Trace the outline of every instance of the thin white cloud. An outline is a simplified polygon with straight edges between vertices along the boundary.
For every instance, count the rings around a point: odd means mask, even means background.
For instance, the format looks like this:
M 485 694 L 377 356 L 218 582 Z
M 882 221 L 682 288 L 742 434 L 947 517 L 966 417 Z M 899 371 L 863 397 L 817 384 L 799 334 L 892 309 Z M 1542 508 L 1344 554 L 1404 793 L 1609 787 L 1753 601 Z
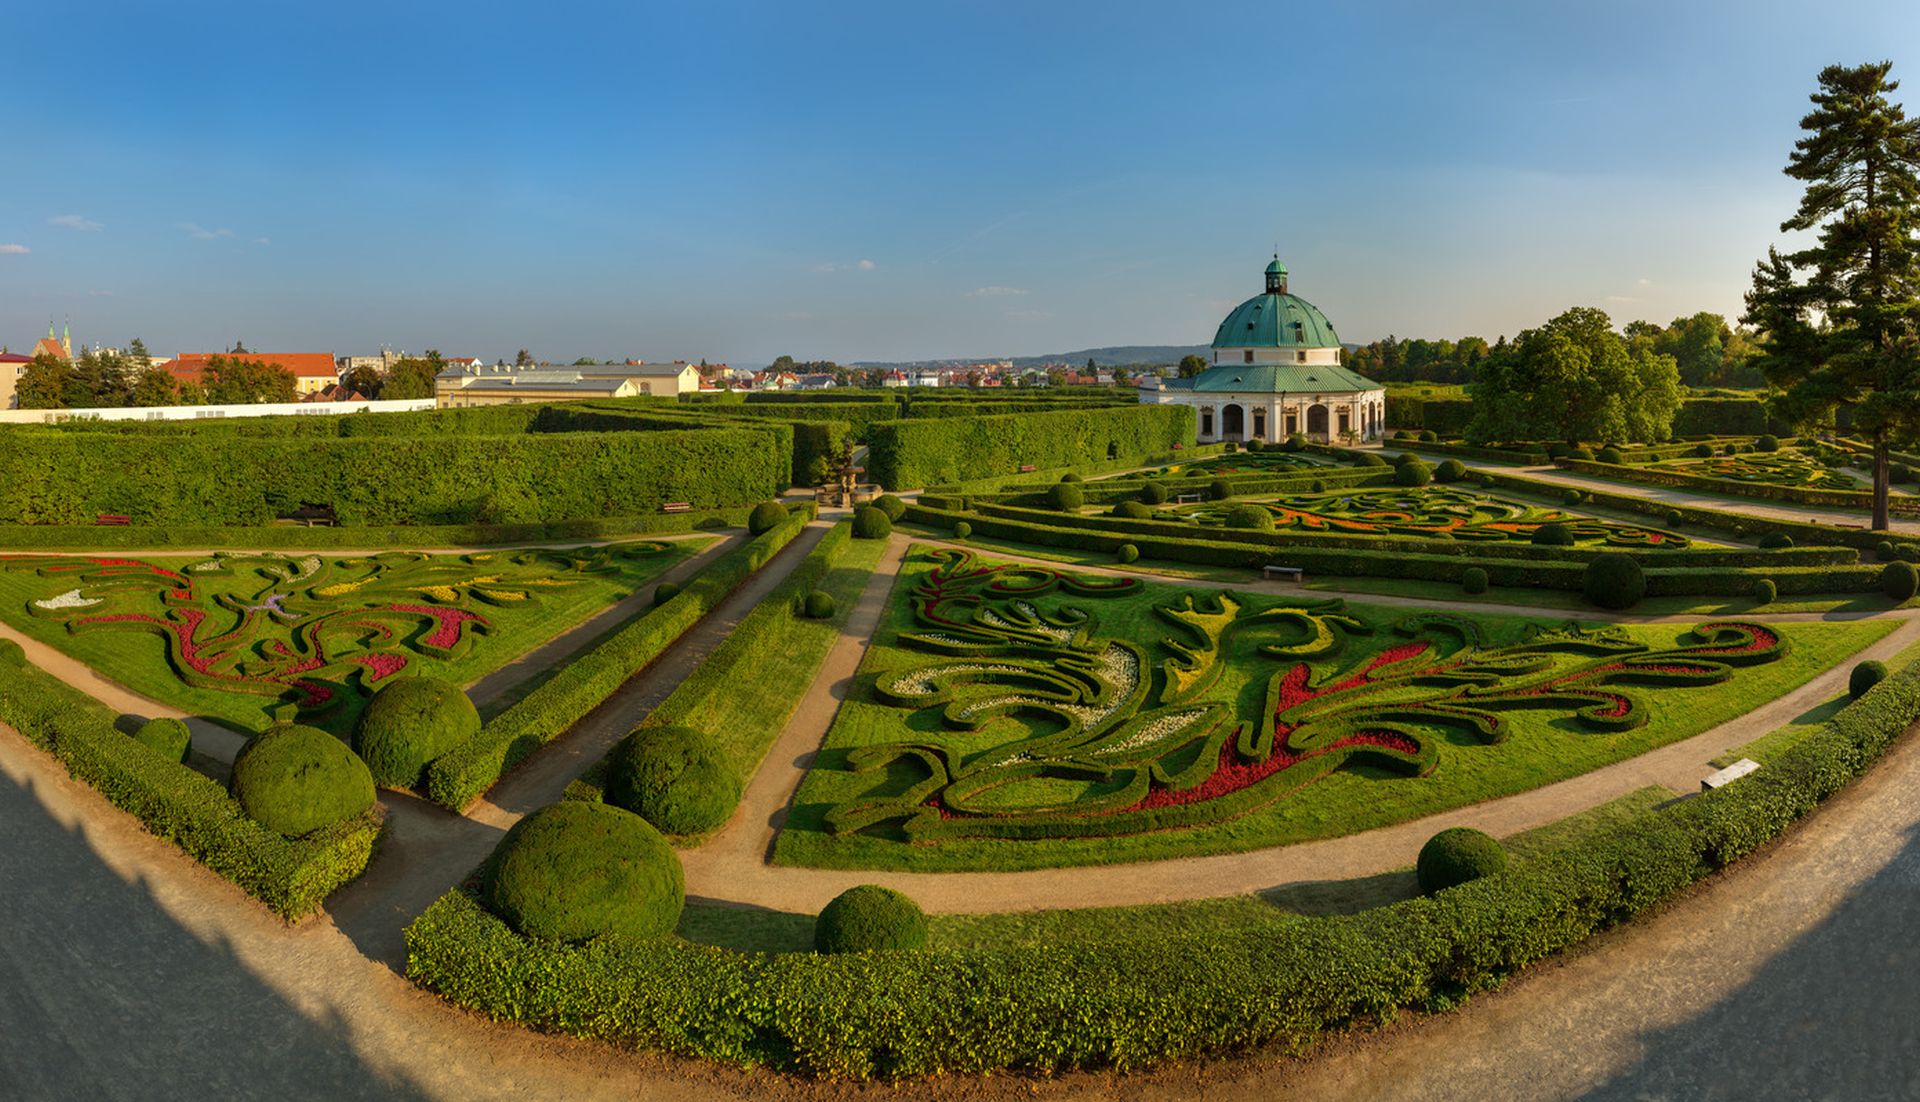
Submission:
M 873 260 L 863 258 L 853 263 L 844 264 L 828 262 L 816 264 L 810 270 L 817 274 L 825 274 L 844 271 L 870 271 L 875 270 L 877 266 Z
M 79 214 L 64 214 L 48 218 L 48 225 L 80 231 L 98 231 L 104 228 L 102 223 L 89 219 Z
M 856 266 L 858 270 L 865 271 L 870 271 L 876 268 L 875 262 L 869 259 L 864 259 L 859 260 Z
M 1020 296 L 1029 293 L 1026 289 L 1005 286 L 992 285 L 977 288 L 967 293 L 965 297 L 989 297 Z
M 5 244 L 0 244 L 0 255 L 24 255 L 30 253 L 30 249 L 23 245 L 15 243 L 9 243 Z
M 261 236 L 253 239 L 253 241 L 256 245 L 267 246 L 271 244 L 271 240 L 269 237 Z
M 227 228 L 208 229 L 197 224 L 189 222 L 178 223 L 178 228 L 195 239 L 207 240 L 233 237 L 233 231 Z

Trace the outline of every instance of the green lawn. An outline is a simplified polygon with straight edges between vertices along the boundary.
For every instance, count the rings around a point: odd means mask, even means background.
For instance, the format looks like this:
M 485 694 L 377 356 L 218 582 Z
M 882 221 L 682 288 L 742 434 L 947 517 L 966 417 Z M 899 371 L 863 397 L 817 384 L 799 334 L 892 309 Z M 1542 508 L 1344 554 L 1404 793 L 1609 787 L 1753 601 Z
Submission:
M 419 673 L 468 684 L 633 594 L 657 575 L 713 540 L 624 541 L 604 547 L 516 549 L 454 556 L 395 551 L 371 557 L 235 552 L 217 560 L 206 557 L 0 556 L 0 619 L 142 695 L 244 730 L 260 730 L 289 704 L 301 700 L 298 719 L 343 734 L 349 730 L 378 676 Z M 71 592 L 68 607 L 34 609 L 32 603 Z M 119 618 L 75 632 L 68 626 L 98 616 Z M 177 663 L 205 667 L 190 684 Z M 61 559 L 62 573 L 42 574 L 43 566 Z
M 1699 733 L 1787 692 L 1893 629 L 1886 621 L 1773 625 L 1791 652 L 1774 662 L 1737 669 L 1732 679 L 1707 691 L 1642 687 L 1624 690 L 1645 707 L 1649 722 L 1632 730 L 1600 732 L 1578 723 L 1563 709 L 1503 711 L 1508 737 L 1494 746 L 1452 731 L 1431 738 L 1436 765 L 1428 775 L 1413 777 L 1354 762 L 1237 817 L 1172 829 L 1100 836 L 1017 840 L 943 836 L 909 845 L 897 821 L 880 822 L 854 833 L 835 835 L 827 830 L 828 810 L 867 802 L 915 804 L 907 789 L 927 777 L 926 768 L 901 757 L 877 772 L 854 772 L 847 755 L 862 746 L 932 745 L 991 771 L 1024 759 L 1001 749 L 1023 739 L 1046 738 L 1045 722 L 1010 714 L 992 719 L 973 731 L 953 730 L 942 723 L 938 706 L 910 710 L 881 700 L 875 682 L 927 667 L 929 654 L 901 644 L 899 635 L 915 628 L 907 595 L 934 565 L 918 551 L 906 563 L 893 601 L 777 842 L 774 860 L 782 864 L 927 870 L 1017 869 L 1128 861 L 1255 849 L 1361 831 L 1552 783 Z M 1174 653 L 1161 640 L 1181 633 L 1154 608 L 1208 591 L 1144 582 L 1137 594 L 1096 598 L 1050 595 L 1032 601 L 1043 616 L 1078 607 L 1093 615 L 1095 637 L 1132 641 L 1154 666 Z M 1243 721 L 1261 714 L 1269 677 L 1290 665 L 1257 654 L 1257 639 L 1228 649 L 1205 699 L 1226 706 Z M 1342 611 L 1370 631 L 1333 656 L 1308 661 L 1315 684 L 1393 641 L 1388 629 L 1405 614 L 1389 606 L 1352 603 Z M 1110 792 L 1099 780 L 1038 779 L 987 789 L 990 798 L 1017 791 L 1021 808 L 1050 799 L 1069 809 Z M 1561 625 L 1495 613 L 1473 615 L 1488 650 L 1518 643 L 1528 628 Z M 1655 648 L 1678 646 L 1686 626 L 1634 625 L 1620 628 L 1622 639 Z M 1295 605 L 1311 595 L 1237 594 L 1250 612 Z M 1422 700 L 1428 689 L 1400 687 L 1383 704 Z M 1161 763 L 1170 767 L 1195 764 L 1189 758 Z

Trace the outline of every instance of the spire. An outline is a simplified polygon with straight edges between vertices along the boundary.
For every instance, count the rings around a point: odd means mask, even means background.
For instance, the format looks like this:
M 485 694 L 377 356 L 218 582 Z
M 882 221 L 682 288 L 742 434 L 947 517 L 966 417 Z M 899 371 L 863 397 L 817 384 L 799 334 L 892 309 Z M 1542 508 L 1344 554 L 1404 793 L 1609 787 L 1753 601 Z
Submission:
M 62 347 L 70 359 L 72 355 L 72 346 L 70 334 L 70 319 L 63 322 L 63 331 L 61 341 Z

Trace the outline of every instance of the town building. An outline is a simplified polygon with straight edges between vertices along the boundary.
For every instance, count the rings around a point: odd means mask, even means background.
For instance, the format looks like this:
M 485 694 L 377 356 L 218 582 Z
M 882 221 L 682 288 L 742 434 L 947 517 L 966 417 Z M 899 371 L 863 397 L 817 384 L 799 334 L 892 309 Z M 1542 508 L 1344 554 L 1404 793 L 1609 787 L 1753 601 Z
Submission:
M 39 340 L 29 354 L 29 358 L 46 355 L 62 361 L 72 361 L 72 345 L 69 327 L 57 338 L 54 326 L 50 320 L 46 337 Z
M 178 383 L 203 384 L 206 368 L 215 356 L 236 361 L 258 362 L 282 367 L 294 375 L 296 395 L 301 398 L 337 385 L 340 380 L 338 362 L 332 352 L 281 353 L 238 351 L 211 353 L 181 353 L 163 365 Z
M 646 396 L 675 396 L 700 390 L 699 366 L 677 360 L 670 364 L 636 362 L 566 366 L 540 365 L 535 367 L 487 366 L 448 366 L 435 378 L 435 395 L 437 408 L 462 408 L 476 406 Z
M 18 408 L 18 385 L 33 357 L 15 353 L 0 353 L 0 408 L 9 409 Z
M 1276 256 L 1265 272 L 1264 292 L 1243 302 L 1223 320 L 1212 343 L 1210 368 L 1191 379 L 1143 379 L 1140 402 L 1189 405 L 1196 410 L 1199 441 L 1278 441 L 1296 433 L 1318 443 L 1378 440 L 1384 429 L 1384 386 L 1340 366 L 1342 344 L 1332 325 L 1316 306 L 1289 292 L 1288 272 Z

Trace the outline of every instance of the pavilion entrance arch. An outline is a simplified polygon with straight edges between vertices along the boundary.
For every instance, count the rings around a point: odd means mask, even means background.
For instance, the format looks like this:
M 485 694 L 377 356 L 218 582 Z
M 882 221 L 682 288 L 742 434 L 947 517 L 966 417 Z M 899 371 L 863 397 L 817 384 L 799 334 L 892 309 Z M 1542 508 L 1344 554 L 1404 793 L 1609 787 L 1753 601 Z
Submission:
M 1240 441 L 1246 439 L 1245 409 L 1237 403 L 1228 403 L 1221 409 L 1221 440 Z
M 1328 439 L 1329 412 L 1327 406 L 1316 403 L 1308 408 L 1306 415 L 1306 434 L 1313 441 L 1325 443 Z

